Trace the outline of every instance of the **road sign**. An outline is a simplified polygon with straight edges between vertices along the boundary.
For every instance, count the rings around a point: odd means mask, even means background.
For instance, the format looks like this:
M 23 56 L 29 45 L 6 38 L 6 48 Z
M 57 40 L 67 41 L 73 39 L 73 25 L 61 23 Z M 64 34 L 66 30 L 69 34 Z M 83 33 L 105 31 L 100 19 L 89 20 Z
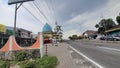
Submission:
M 0 32 L 1 32 L 5 33 L 6 31 L 5 26 L 1 24 L 0 25 Z
M 35 1 L 33 0 L 9 0 L 8 4 L 10 5 L 13 4 L 25 2 L 30 1 Z

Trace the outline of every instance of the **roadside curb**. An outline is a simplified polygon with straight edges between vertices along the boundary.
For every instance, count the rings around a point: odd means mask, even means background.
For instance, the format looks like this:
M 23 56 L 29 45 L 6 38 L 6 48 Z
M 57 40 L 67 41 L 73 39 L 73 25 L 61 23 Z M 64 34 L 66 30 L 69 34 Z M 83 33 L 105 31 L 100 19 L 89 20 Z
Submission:
M 107 41 L 103 40 L 105 41 L 99 40 L 89 40 L 93 42 L 104 43 L 111 43 L 120 44 L 120 41 Z

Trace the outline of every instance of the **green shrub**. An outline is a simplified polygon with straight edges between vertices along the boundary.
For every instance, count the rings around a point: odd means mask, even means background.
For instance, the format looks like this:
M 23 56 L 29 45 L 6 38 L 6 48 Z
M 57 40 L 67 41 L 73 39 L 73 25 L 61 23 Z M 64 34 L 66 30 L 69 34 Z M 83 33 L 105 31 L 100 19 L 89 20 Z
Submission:
M 31 54 L 31 58 L 36 59 L 36 58 L 40 58 L 40 56 L 39 49 L 38 49 L 31 51 L 31 52 L 30 56 Z
M 56 57 L 45 57 L 41 59 L 39 59 L 36 63 L 38 64 L 37 67 L 38 68 L 38 67 L 43 68 L 55 68 L 55 66 L 56 66 L 58 61 Z
M 10 64 L 9 61 L 0 61 L 0 68 L 9 68 Z
M 15 60 L 18 61 L 24 61 L 27 57 L 27 52 L 23 51 L 18 53 L 15 55 Z
M 21 64 L 21 68 L 37 68 L 35 62 L 34 61 L 30 61 L 25 64 Z
M 51 57 L 47 56 L 45 57 L 41 58 L 43 59 L 39 58 L 34 61 L 30 61 L 25 63 L 22 63 L 21 66 L 23 68 L 55 68 L 55 66 L 56 66 L 58 61 L 56 57 Z
M 45 68 L 53 68 L 57 63 L 57 58 L 55 57 L 46 57 L 43 62 L 44 62 L 44 64 Z

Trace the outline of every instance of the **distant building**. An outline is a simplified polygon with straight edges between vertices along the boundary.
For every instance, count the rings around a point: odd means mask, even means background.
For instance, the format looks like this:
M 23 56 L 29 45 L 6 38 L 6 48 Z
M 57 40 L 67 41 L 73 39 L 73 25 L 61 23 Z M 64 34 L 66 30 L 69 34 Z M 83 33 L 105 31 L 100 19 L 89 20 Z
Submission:
M 31 38 L 32 37 L 31 34 L 32 32 L 22 28 L 16 28 L 16 35 L 17 37 L 26 38 Z M 14 33 L 13 27 L 7 26 L 6 27 L 6 34 L 11 35 L 15 34 Z
M 46 23 L 43 28 L 42 30 L 44 39 L 44 44 L 47 44 L 52 43 L 53 33 L 51 26 L 47 23 Z
M 8 26 L 4 26 L 6 27 L 6 34 L 11 35 L 15 34 L 14 33 L 13 27 Z M 17 29 L 16 28 L 16 30 L 17 30 Z
M 31 37 L 35 39 L 36 39 L 38 35 L 39 34 L 33 34 L 32 32 Z
M 31 38 L 31 34 L 32 32 L 25 29 L 19 28 L 17 32 L 18 36 L 22 38 Z
M 98 33 L 96 32 L 98 31 L 88 30 L 84 32 L 83 35 L 84 37 L 89 38 L 96 38 Z
M 53 32 L 51 27 L 47 22 L 44 26 L 42 31 L 43 33 L 44 38 L 52 38 L 53 36 Z
M 114 26 L 114 27 L 110 29 L 105 31 L 106 34 L 112 36 L 120 36 L 120 25 L 116 25 L 118 26 Z

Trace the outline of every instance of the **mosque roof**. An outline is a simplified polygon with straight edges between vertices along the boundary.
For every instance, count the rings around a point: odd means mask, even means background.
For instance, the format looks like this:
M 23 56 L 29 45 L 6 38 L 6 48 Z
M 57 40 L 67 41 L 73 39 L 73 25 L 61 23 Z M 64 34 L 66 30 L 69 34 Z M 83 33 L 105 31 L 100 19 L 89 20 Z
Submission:
M 52 28 L 51 27 L 47 22 L 44 26 L 42 31 L 45 32 L 52 32 Z

